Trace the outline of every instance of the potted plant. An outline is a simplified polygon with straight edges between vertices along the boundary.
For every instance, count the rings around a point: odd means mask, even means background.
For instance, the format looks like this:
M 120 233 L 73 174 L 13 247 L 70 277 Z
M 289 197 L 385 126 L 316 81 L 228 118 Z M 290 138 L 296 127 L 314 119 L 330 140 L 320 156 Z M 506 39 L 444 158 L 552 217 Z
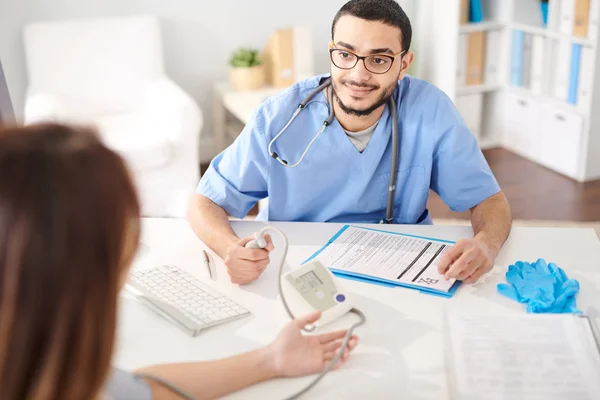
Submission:
M 237 90 L 251 90 L 259 88 L 263 86 L 265 82 L 264 70 L 260 57 L 259 50 L 240 48 L 234 52 L 229 61 L 231 67 L 230 82 L 233 88 Z

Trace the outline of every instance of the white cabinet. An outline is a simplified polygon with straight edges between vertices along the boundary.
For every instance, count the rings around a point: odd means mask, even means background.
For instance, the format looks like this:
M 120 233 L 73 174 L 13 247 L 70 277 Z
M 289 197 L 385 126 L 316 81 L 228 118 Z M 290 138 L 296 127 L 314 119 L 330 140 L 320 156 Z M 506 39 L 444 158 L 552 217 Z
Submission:
M 542 109 L 540 117 L 540 130 L 541 142 L 539 158 L 540 163 L 548 167 L 568 176 L 575 177 L 579 175 L 579 162 L 581 158 L 581 149 L 583 126 L 583 120 L 582 116 L 576 113 L 566 111 L 546 104 Z
M 420 76 L 435 83 L 454 80 L 455 85 L 446 85 L 450 97 L 455 100 L 460 112 L 479 139 L 482 147 L 501 146 L 557 172 L 579 181 L 600 180 L 600 48 L 600 0 L 590 0 L 587 16 L 580 13 L 588 0 L 551 0 L 548 25 L 543 23 L 539 0 L 481 0 L 483 7 L 483 21 L 466 23 L 456 15 L 467 0 L 415 0 L 422 28 L 426 26 L 436 26 L 435 30 L 428 30 L 427 41 L 420 41 L 418 56 L 421 60 Z M 469 86 L 465 81 L 465 72 L 469 67 L 469 59 L 479 69 L 481 46 L 468 49 L 468 36 L 477 32 L 485 32 L 485 80 Z M 432 5 L 436 1 L 446 7 L 443 11 L 446 24 L 443 28 L 436 25 L 438 18 L 430 16 Z M 526 84 L 512 85 L 512 66 L 518 67 L 517 72 Z M 525 35 L 524 45 L 513 40 L 514 32 Z M 428 43 L 441 43 L 445 50 L 452 49 L 451 56 Z M 474 106 L 475 95 L 483 95 L 483 106 Z M 533 45 L 530 52 L 527 45 L 530 41 Z M 481 118 L 476 118 L 475 112 L 481 112 Z M 423 49 L 429 49 L 425 55 Z
M 504 128 L 504 133 L 503 144 L 510 150 L 534 161 L 538 161 L 539 157 L 540 131 L 538 126 L 541 106 L 538 102 L 530 98 L 512 93 L 506 93 L 506 124 Z
M 583 116 L 575 111 L 570 111 L 545 101 L 514 93 L 507 93 L 505 98 L 506 104 L 506 116 L 503 141 L 505 147 L 510 150 L 560 173 L 572 177 L 579 177 L 579 163 L 582 157 L 581 150 L 583 130 Z

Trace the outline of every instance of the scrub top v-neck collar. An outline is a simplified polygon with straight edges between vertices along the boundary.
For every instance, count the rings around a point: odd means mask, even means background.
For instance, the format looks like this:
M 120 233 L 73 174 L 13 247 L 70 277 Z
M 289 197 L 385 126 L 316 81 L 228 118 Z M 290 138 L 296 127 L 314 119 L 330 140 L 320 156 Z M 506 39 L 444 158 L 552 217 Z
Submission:
M 352 165 L 360 171 L 370 170 L 374 171 L 379 164 L 387 148 L 391 138 L 391 116 L 389 108 L 389 102 L 386 101 L 382 115 L 377 122 L 377 126 L 369 143 L 362 153 L 356 148 L 347 135 L 336 117 L 333 120 L 331 124 L 327 129 L 330 130 L 329 140 L 336 150 L 343 154 Z M 326 90 L 321 93 L 327 103 L 328 107 L 333 106 L 328 102 Z

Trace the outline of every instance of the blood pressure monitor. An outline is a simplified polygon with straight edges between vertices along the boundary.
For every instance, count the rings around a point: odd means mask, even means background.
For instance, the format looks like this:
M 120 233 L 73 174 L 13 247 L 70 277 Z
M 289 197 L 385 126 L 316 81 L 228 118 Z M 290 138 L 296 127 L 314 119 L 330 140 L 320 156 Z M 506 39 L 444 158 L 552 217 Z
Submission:
M 281 279 L 282 289 L 289 306 L 293 311 L 295 315 L 304 315 L 313 312 L 317 310 L 321 311 L 321 317 L 313 324 L 317 327 L 324 325 L 340 317 L 350 311 L 353 307 L 352 299 L 340 284 L 339 280 L 335 277 L 329 269 L 325 267 L 317 260 L 313 260 L 284 274 Z
M 313 260 L 296 268 L 284 274 L 283 267 L 288 249 L 288 239 L 284 232 L 272 226 L 266 226 L 256 233 L 253 239 L 246 242 L 245 247 L 255 249 L 266 248 L 267 242 L 264 236 L 267 230 L 272 230 L 280 234 L 283 241 L 283 254 L 279 262 L 278 275 L 278 285 L 282 303 L 290 318 L 294 319 L 298 316 L 310 314 L 318 310 L 321 311 L 321 316 L 317 321 L 304 327 L 304 331 L 311 332 L 316 328 L 331 322 L 349 312 L 356 314 L 361 319 L 351 326 L 347 331 L 340 348 L 324 370 L 306 387 L 288 399 L 294 399 L 308 391 L 322 379 L 337 363 L 346 349 L 354 329 L 367 321 L 364 314 L 355 308 L 352 299 L 329 269 L 324 266 L 317 260 Z

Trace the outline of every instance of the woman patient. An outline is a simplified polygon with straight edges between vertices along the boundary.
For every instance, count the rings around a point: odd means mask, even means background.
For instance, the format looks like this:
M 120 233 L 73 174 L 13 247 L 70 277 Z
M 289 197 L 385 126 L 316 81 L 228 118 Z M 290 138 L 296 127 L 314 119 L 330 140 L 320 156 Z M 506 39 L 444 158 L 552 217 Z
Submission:
M 213 361 L 152 366 L 133 373 L 111 370 L 111 357 L 114 344 L 118 294 L 124 283 L 139 240 L 139 206 L 134 187 L 123 160 L 100 142 L 92 130 L 53 124 L 0 129 L 0 400 L 149 399 L 180 398 L 168 387 L 173 385 L 198 398 L 216 398 L 273 377 L 306 375 L 322 371 L 338 350 L 345 331 L 309 336 L 302 335 L 301 328 L 319 317 L 318 313 L 300 318 L 289 323 L 271 344 L 248 353 Z M 344 363 L 357 344 L 357 338 L 353 336 L 337 367 Z M 165 382 L 139 377 L 136 373 L 152 375 Z

